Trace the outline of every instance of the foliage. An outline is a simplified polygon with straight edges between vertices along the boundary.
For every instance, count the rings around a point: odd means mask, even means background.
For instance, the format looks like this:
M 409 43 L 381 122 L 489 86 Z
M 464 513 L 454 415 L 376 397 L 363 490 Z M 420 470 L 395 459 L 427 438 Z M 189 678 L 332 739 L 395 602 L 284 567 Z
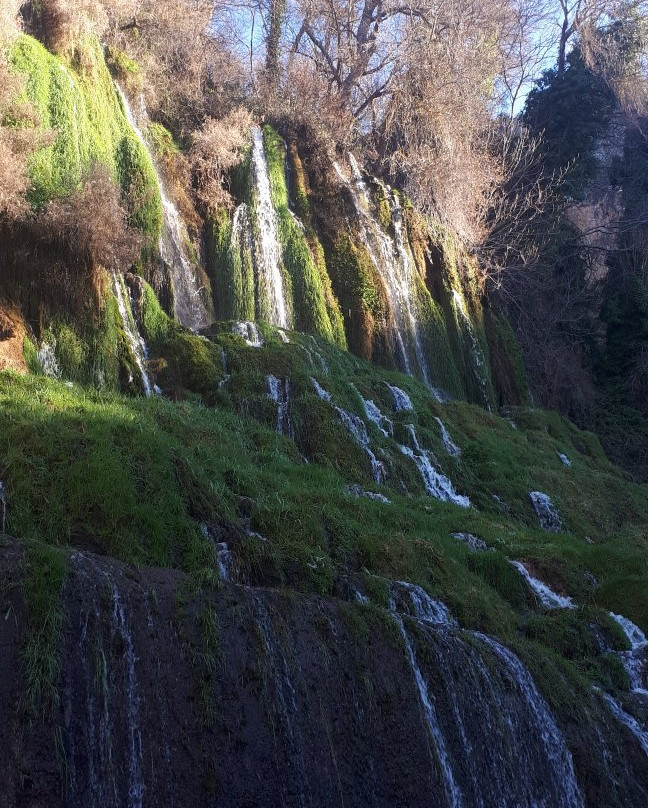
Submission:
M 556 70 L 547 70 L 528 96 L 525 111 L 525 120 L 533 131 L 543 136 L 545 168 L 550 171 L 572 166 L 564 181 L 565 193 L 578 197 L 582 194 L 584 183 L 594 175 L 597 164 L 594 152 L 598 140 L 605 131 L 613 111 L 614 97 L 602 78 L 598 76 L 587 67 L 579 49 L 575 48 L 568 57 L 568 69 L 560 75 Z

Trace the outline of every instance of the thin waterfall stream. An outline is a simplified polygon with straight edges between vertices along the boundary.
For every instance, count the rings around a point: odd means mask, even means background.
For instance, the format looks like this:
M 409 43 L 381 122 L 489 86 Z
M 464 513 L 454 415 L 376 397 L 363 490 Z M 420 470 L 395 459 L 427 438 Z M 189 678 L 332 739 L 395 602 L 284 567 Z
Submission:
M 204 328 L 214 320 L 201 296 L 204 291 L 199 282 L 196 271 L 188 258 L 186 245 L 188 237 L 179 212 L 167 195 L 153 155 L 127 97 L 119 85 L 114 84 L 121 100 L 128 123 L 139 141 L 148 153 L 155 171 L 156 179 L 162 204 L 164 228 L 160 238 L 159 249 L 161 259 L 169 268 L 173 280 L 174 308 L 176 317 L 183 326 L 195 331 Z M 147 120 L 146 108 L 142 102 L 141 119 Z

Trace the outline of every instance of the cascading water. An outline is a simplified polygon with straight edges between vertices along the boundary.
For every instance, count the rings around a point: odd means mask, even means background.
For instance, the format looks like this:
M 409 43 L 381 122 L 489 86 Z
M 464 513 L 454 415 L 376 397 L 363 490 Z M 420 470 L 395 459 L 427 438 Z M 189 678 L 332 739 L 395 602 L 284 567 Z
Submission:
M 289 305 L 287 301 L 282 272 L 281 247 L 279 242 L 277 220 L 272 200 L 268 167 L 264 149 L 262 130 L 257 126 L 252 126 L 252 160 L 254 179 L 255 201 L 252 225 L 253 234 L 252 245 L 256 273 L 257 295 L 257 317 L 284 329 L 290 329 L 292 324 Z
M 142 745 L 141 703 L 134 638 L 127 615 L 132 604 L 123 602 L 118 583 L 109 572 L 99 568 L 92 558 L 78 551 L 71 559 L 75 573 L 86 582 L 83 587 L 88 597 L 81 614 L 81 642 L 88 651 L 82 655 L 82 669 L 75 672 L 83 689 L 86 725 L 81 736 L 81 748 L 72 747 L 66 750 L 68 773 L 76 800 L 70 805 L 117 808 L 120 804 L 132 808 L 142 808 L 145 795 L 144 774 L 145 764 Z M 111 648 L 121 649 L 113 664 Z M 123 771 L 117 762 L 118 755 L 126 764 Z
M 537 491 L 529 492 L 529 497 L 539 520 L 541 528 L 549 532 L 560 532 L 563 528 L 561 517 L 551 499 L 547 494 Z
M 296 805 L 306 806 L 305 793 L 307 789 L 304 761 L 304 747 L 297 721 L 298 709 L 296 693 L 287 659 L 280 642 L 274 631 L 268 610 L 264 601 L 259 597 L 253 597 L 255 623 L 261 635 L 267 662 L 268 676 L 272 684 L 274 701 L 278 721 L 288 747 L 292 778 L 292 782 L 285 785 L 286 789 L 295 790 L 297 798 Z
M 371 500 L 385 504 L 391 504 L 391 500 L 383 494 L 376 492 L 366 490 L 358 485 L 352 485 L 347 489 L 352 496 L 363 498 L 371 499 Z
M 378 483 L 383 483 L 385 479 L 385 467 L 383 463 L 377 459 L 370 446 L 370 440 L 366 425 L 360 417 L 341 408 L 333 404 L 331 396 L 315 379 L 311 377 L 311 383 L 320 399 L 330 404 L 335 410 L 342 423 L 352 436 L 357 443 L 363 448 L 369 459 L 371 464 L 373 479 Z
M 233 567 L 233 557 L 228 545 L 226 542 L 221 542 L 216 545 L 216 559 L 221 579 L 226 582 L 231 580 Z
M 538 598 L 543 607 L 547 609 L 575 609 L 576 607 L 571 598 L 559 594 L 555 592 L 543 582 L 533 576 L 521 562 L 517 561 L 511 561 L 512 565 L 519 571 Z
M 448 804 L 449 808 L 460 808 L 464 805 L 460 789 L 454 775 L 449 754 L 443 734 L 439 725 L 439 720 L 424 677 L 419 666 L 413 646 L 404 624 L 403 618 L 397 613 L 393 612 L 393 617 L 401 634 L 405 647 L 407 659 L 414 679 L 429 735 L 435 749 L 437 759 L 440 766 Z
M 394 408 L 396 412 L 410 411 L 414 411 L 414 406 L 409 396 L 401 389 L 393 385 L 387 384 L 392 394 L 394 402 Z
M 56 343 L 50 345 L 49 343 L 43 342 L 38 350 L 37 355 L 42 371 L 46 376 L 57 379 L 60 379 L 62 375 L 56 356 L 55 351 Z
M 275 425 L 276 431 L 292 438 L 293 432 L 290 414 L 290 383 L 288 379 L 281 380 L 270 374 L 267 378 L 268 396 L 276 405 L 277 409 L 276 423 Z
M 390 208 L 394 232 L 394 238 L 387 234 L 373 215 L 370 194 L 356 160 L 351 154 L 349 158 L 352 171 L 352 181 L 348 180 L 338 164 L 333 164 L 338 176 L 351 193 L 360 227 L 363 244 L 384 284 L 394 319 L 394 336 L 398 349 L 401 370 L 411 375 L 417 372 L 426 384 L 430 383 L 428 367 L 417 318 L 415 301 L 416 289 L 415 284 L 416 266 L 403 232 L 402 212 L 397 195 L 385 188 Z
M 146 369 L 147 349 L 145 342 L 137 329 L 132 309 L 130 298 L 122 276 L 114 272 L 112 276 L 114 294 L 117 302 L 125 333 L 129 341 L 140 374 L 144 392 L 147 397 L 153 392 L 153 388 L 150 377 Z
M 491 409 L 487 375 L 487 367 L 483 351 L 478 339 L 471 319 L 466 308 L 462 295 L 455 289 L 453 292 L 453 299 L 455 310 L 460 315 L 469 338 L 474 366 L 485 407 L 489 412 Z
M 116 88 L 121 100 L 126 117 L 134 133 L 151 158 L 155 170 L 158 189 L 162 203 L 164 226 L 159 245 L 160 257 L 169 268 L 173 281 L 174 305 L 176 318 L 183 326 L 196 331 L 209 325 L 214 320 L 201 296 L 204 291 L 200 284 L 196 270 L 192 265 L 187 255 L 186 245 L 188 236 L 178 210 L 167 196 L 150 149 L 127 97 L 117 83 Z M 142 99 L 141 110 L 141 118 L 146 121 L 147 114 L 145 106 Z
M 399 444 L 400 451 L 415 462 L 428 494 L 443 501 L 451 502 L 465 508 L 470 507 L 470 499 L 466 496 L 458 494 L 450 480 L 435 468 L 429 452 L 420 446 L 414 426 L 410 424 L 407 428 L 414 448 Z
M 630 681 L 630 685 L 633 692 L 648 697 L 648 688 L 644 686 L 648 681 L 648 640 L 643 632 L 639 627 L 626 617 L 610 612 L 610 617 L 621 627 L 631 646 L 630 650 L 621 652 L 619 655 L 622 660 Z
M 367 400 L 362 398 L 367 418 L 374 423 L 382 434 L 386 437 L 390 437 L 393 433 L 393 423 L 388 417 L 383 414 L 373 400 Z
M 435 419 L 440 427 L 443 445 L 447 453 L 457 459 L 461 458 L 461 449 L 453 441 L 447 429 L 440 418 L 436 417 Z
M 471 533 L 461 532 L 453 532 L 451 534 L 452 538 L 462 542 L 468 546 L 472 550 L 476 552 L 484 552 L 491 549 L 483 539 Z
M 246 321 L 244 322 L 237 322 L 232 325 L 231 332 L 241 337 L 249 347 L 259 348 L 263 346 L 264 342 L 256 324 L 250 321 Z
M 404 581 L 394 581 L 391 588 L 392 590 L 390 607 L 392 611 L 404 606 L 406 613 L 420 621 L 438 626 L 457 627 L 457 623 L 450 613 L 447 607 L 441 601 L 434 599 L 420 586 Z
M 635 717 L 631 715 L 616 701 L 608 693 L 602 693 L 602 696 L 612 713 L 619 722 L 626 726 L 629 731 L 635 736 L 645 754 L 648 755 L 648 731 L 644 730 Z
M 571 755 L 551 713 L 547 704 L 537 689 L 529 672 L 518 657 L 507 648 L 490 636 L 475 632 L 473 636 L 488 646 L 509 672 L 510 680 L 522 699 L 530 709 L 535 718 L 535 730 L 544 747 L 546 757 L 551 765 L 550 770 L 561 798 L 560 803 L 554 803 L 556 808 L 560 805 L 566 808 L 580 808 L 584 802 L 577 783 Z
M 224 388 L 232 375 L 228 371 L 228 364 L 227 355 L 225 349 L 221 346 L 220 354 L 221 360 L 221 364 L 223 372 L 223 378 L 219 382 L 219 388 Z

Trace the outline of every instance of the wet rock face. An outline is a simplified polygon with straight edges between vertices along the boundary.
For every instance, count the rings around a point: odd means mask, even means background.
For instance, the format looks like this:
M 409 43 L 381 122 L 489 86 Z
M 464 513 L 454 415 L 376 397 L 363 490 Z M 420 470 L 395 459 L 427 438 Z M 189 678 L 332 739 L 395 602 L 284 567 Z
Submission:
M 140 571 L 84 553 L 73 554 L 63 596 L 65 617 L 58 704 L 51 719 L 29 721 L 18 704 L 22 686 L 21 655 L 26 619 L 21 597 L 22 555 L 16 544 L 0 549 L 2 608 L 12 619 L 0 620 L 0 749 L 0 808 L 89 808 L 217 806 L 322 806 L 492 807 L 644 805 L 647 763 L 622 753 L 629 740 L 602 727 L 559 726 L 529 678 L 500 647 L 455 626 L 416 619 L 416 609 L 392 614 L 361 604 L 234 585 L 198 594 L 178 572 L 146 569 Z M 435 710 L 426 713 L 421 700 L 422 685 Z M 448 771 L 456 788 L 448 789 Z

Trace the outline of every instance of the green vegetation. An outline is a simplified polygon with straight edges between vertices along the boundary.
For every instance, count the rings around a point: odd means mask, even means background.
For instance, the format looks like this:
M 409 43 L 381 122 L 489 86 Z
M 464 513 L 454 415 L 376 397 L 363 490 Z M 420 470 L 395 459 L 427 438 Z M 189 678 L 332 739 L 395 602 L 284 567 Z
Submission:
M 283 261 L 291 281 L 295 327 L 299 331 L 315 334 L 333 342 L 333 330 L 326 304 L 326 297 L 322 279 L 304 232 L 291 213 L 288 204 L 288 194 L 285 177 L 286 150 L 283 141 L 271 127 L 264 128 L 264 146 L 271 186 L 272 199 L 278 220 L 279 238 L 283 248 Z
M 58 548 L 37 542 L 28 542 L 26 546 L 26 572 L 23 588 L 28 622 L 26 642 L 23 653 L 26 680 L 24 690 L 25 707 L 32 716 L 53 710 L 58 705 L 58 679 L 60 667 L 60 657 L 62 622 L 63 617 L 60 605 L 62 590 L 66 575 L 66 554 Z
M 30 159 L 30 176 L 33 184 L 28 197 L 33 207 L 41 208 L 54 198 L 67 196 L 79 188 L 93 165 L 99 163 L 104 164 L 120 187 L 131 218 L 131 223 L 146 235 L 149 248 L 156 244 L 162 227 L 162 208 L 153 167 L 146 151 L 128 124 L 120 101 L 105 63 L 100 44 L 92 39 L 84 44 L 85 63 L 83 68 L 75 68 L 49 53 L 40 43 L 28 36 L 21 36 L 12 47 L 9 60 L 16 70 L 27 75 L 25 94 L 37 113 L 39 129 L 44 133 L 52 132 L 51 142 L 36 151 Z

